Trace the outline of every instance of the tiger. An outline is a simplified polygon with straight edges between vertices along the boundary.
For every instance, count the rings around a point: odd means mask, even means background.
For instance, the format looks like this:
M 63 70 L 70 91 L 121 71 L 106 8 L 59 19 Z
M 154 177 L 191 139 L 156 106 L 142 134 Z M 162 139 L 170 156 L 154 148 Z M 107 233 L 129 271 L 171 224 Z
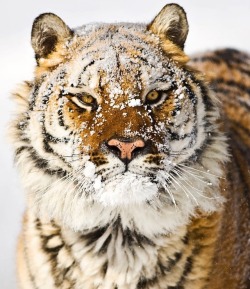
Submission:
M 31 41 L 37 63 L 33 80 L 24 82 L 14 93 L 14 98 L 17 103 L 17 112 L 9 128 L 15 155 L 15 163 L 19 172 L 26 195 L 26 206 L 17 251 L 18 286 L 23 289 L 203 289 L 250 289 L 250 149 L 250 55 L 233 49 L 223 49 L 196 55 L 190 58 L 183 52 L 189 28 L 186 14 L 183 8 L 176 4 L 167 4 L 149 24 L 133 23 L 90 23 L 71 30 L 55 13 L 43 13 L 35 19 L 32 28 Z

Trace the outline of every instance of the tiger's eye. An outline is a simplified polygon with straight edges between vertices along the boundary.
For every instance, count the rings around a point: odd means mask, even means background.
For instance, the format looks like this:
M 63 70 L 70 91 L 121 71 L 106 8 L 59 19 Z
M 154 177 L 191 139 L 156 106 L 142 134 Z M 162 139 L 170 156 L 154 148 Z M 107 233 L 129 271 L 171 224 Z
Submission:
M 78 98 L 84 103 L 88 105 L 92 105 L 95 101 L 95 100 L 92 96 L 87 94 L 82 94 L 84 95 L 79 95 Z
M 161 95 L 161 93 L 155 90 L 153 90 L 149 92 L 146 97 L 146 102 L 150 103 L 150 104 L 152 103 L 156 103 L 159 99 L 160 101 Z
M 69 96 L 71 96 L 70 100 L 79 107 L 85 109 L 89 110 L 87 111 L 92 111 L 97 109 L 98 105 L 97 100 L 92 96 L 86 93 L 79 93 L 75 94 L 69 93 Z

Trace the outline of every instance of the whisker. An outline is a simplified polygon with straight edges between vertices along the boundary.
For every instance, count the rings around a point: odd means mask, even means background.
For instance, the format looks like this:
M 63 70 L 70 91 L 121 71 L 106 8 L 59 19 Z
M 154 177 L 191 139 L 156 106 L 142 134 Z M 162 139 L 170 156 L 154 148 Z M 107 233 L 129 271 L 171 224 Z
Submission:
M 179 183 L 174 176 L 170 173 L 169 176 L 179 187 L 183 190 L 183 189 Z M 189 197 L 189 196 L 184 189 L 184 191 L 186 195 L 188 199 Z
M 183 152 L 173 152 L 169 153 L 169 156 L 176 156 L 183 155 L 187 155 L 187 153 Z
M 175 206 L 176 208 L 177 206 L 174 196 L 169 187 L 165 184 L 166 182 L 167 184 L 167 179 L 163 172 L 161 171 L 159 172 L 161 177 L 163 178 L 165 182 L 162 184 L 164 188 L 167 192 Z
M 173 194 L 169 188 L 165 185 L 163 185 L 165 190 L 166 190 L 169 195 L 171 199 L 174 204 L 175 208 L 177 208 L 177 205 L 174 197 Z
M 83 158 L 79 158 L 78 159 L 70 160 L 66 160 L 70 163 L 71 163 L 83 160 Z
M 201 193 L 204 191 L 197 189 L 199 188 L 196 188 L 186 179 L 184 174 L 180 172 L 180 178 L 191 188 L 195 190 L 195 194 L 196 193 L 201 196 L 207 199 L 211 199 L 209 200 L 218 198 L 220 197 L 210 197 L 206 196 L 203 194 Z M 211 183 L 206 183 L 209 184 Z
M 180 181 L 181 185 L 179 185 L 188 197 L 189 194 L 193 199 L 198 206 L 198 203 L 195 197 L 194 196 L 188 189 L 181 181 L 180 179 Z M 173 179 L 177 179 L 173 176 L 172 174 Z
M 57 184 L 62 181 L 66 181 L 67 184 L 70 180 L 72 180 L 73 175 L 74 173 L 78 173 L 82 168 L 80 168 L 78 169 L 77 170 L 67 174 L 61 178 L 58 179 L 50 184 L 50 185 L 43 189 L 44 190 L 43 193 L 47 193 L 45 192 L 48 191 L 51 187 L 56 185 Z
M 185 169 L 178 166 L 175 167 L 182 171 L 188 174 L 193 177 L 193 178 L 198 180 L 198 181 L 203 183 L 207 185 L 209 183 L 203 179 L 205 179 L 205 177 L 198 175 L 192 173 L 187 170 L 185 170 Z
M 70 157 L 77 156 L 81 155 L 81 156 L 85 154 L 82 153 L 78 153 L 80 154 L 73 154 L 69 156 L 66 156 L 62 155 L 62 157 Z
M 178 164 L 178 166 L 181 166 L 186 168 L 187 169 L 199 172 L 205 174 L 213 176 L 219 178 L 225 179 L 225 178 L 214 174 L 207 171 L 200 170 L 192 167 L 187 166 L 183 164 Z
M 192 186 L 192 185 L 188 180 L 183 172 L 184 171 L 182 171 L 178 168 L 176 166 L 175 170 L 177 174 L 178 171 L 180 175 L 179 176 L 191 187 L 196 190 L 200 192 L 202 192 L 202 191 Z M 208 184 L 210 183 L 205 183 Z

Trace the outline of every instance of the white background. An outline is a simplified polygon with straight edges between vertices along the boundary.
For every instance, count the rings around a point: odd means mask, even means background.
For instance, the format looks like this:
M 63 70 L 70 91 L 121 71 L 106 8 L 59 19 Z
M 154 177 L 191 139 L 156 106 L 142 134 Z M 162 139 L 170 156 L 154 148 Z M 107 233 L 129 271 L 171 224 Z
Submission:
M 115 21 L 140 22 L 149 22 L 160 10 L 168 2 L 159 0 L 61 0 L 9 0 L 1 2 L 0 7 L 0 149 L 0 270 L 0 289 L 17 289 L 15 282 L 15 246 L 21 223 L 21 216 L 24 209 L 24 195 L 21 188 L 13 165 L 11 149 L 6 138 L 8 121 L 12 117 L 14 106 L 10 99 L 10 92 L 19 81 L 31 79 L 33 69 L 35 64 L 32 50 L 30 44 L 30 33 L 33 19 L 40 14 L 46 12 L 52 12 L 57 14 L 71 27 L 79 26 L 88 22 L 111 22 Z M 190 31 L 186 45 L 186 52 L 190 53 L 222 47 L 232 47 L 245 50 L 250 52 L 250 16 L 250 0 L 211 0 L 207 1 L 197 0 L 176 1 L 187 11 L 190 27 Z

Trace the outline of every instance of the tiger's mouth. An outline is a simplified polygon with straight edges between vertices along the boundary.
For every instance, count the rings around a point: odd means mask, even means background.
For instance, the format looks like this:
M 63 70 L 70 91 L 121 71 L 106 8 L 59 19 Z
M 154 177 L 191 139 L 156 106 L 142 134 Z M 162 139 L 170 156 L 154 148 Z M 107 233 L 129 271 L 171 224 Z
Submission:
M 126 176 L 126 173 L 131 173 L 137 175 L 140 177 L 145 177 L 149 178 L 153 182 L 157 182 L 157 174 L 160 170 L 164 170 L 163 157 L 161 164 L 157 155 L 158 163 L 152 161 L 154 156 L 150 155 L 150 157 L 142 156 L 132 160 L 126 159 L 115 158 L 115 164 L 105 165 L 101 167 L 102 168 L 97 167 L 95 172 L 97 176 L 101 177 L 102 182 L 109 182 L 116 177 L 122 176 Z
M 82 176 L 82 183 L 88 183 L 88 187 L 89 195 L 95 202 L 100 203 L 105 206 L 125 206 L 133 204 L 135 205 L 139 205 L 151 202 L 159 197 L 159 195 L 163 193 L 164 189 L 168 182 L 166 176 L 164 179 L 164 167 L 146 165 L 145 161 L 145 157 L 141 156 L 126 164 L 117 158 L 110 158 L 116 163 L 112 165 L 106 166 L 99 170 L 91 161 L 87 161 L 84 168 Z M 78 179 L 80 183 L 81 179 Z
M 136 165 L 136 162 L 129 163 L 131 162 L 120 162 L 120 163 L 110 167 L 109 166 L 99 169 L 96 170 L 96 174 L 101 176 L 103 181 L 107 180 L 111 177 L 113 177 L 117 175 L 123 175 L 127 172 L 133 173 L 138 175 L 139 176 L 145 176 L 149 177 L 153 179 L 159 170 L 163 169 L 163 166 L 159 166 L 153 165 L 155 166 L 142 165 L 141 163 L 137 164 Z M 104 174 L 108 172 L 110 173 L 108 174 Z

